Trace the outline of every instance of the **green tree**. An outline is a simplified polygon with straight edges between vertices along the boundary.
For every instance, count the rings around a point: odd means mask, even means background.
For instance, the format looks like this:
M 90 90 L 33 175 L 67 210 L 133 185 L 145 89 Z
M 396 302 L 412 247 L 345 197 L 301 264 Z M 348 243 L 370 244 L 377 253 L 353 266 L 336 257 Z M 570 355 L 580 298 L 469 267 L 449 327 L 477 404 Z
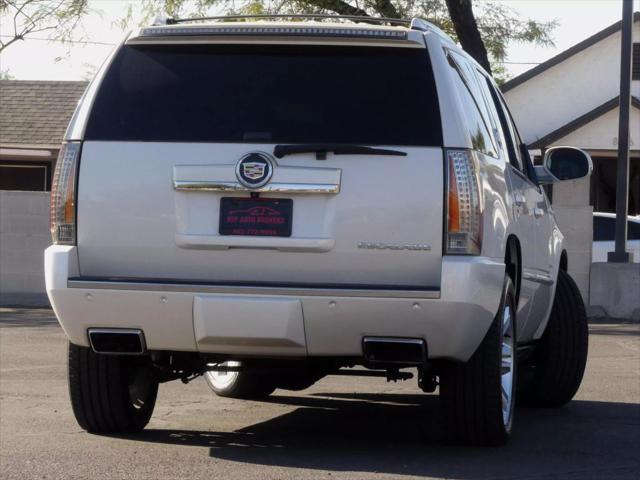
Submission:
M 34 34 L 46 32 L 49 39 L 63 41 L 70 40 L 71 33 L 75 30 L 84 15 L 89 11 L 88 0 L 0 0 L 0 17 L 2 28 L 0 32 L 0 52 L 16 42 Z
M 143 0 L 146 22 L 159 14 L 165 14 L 171 17 L 183 17 L 223 14 L 331 14 L 369 16 L 382 16 L 392 18 L 402 18 L 421 17 L 435 24 L 459 42 L 463 48 L 490 72 L 495 69 L 499 81 L 504 79 L 506 75 L 500 66 L 505 59 L 508 44 L 512 42 L 523 42 L 543 46 L 553 45 L 551 34 L 558 22 L 539 22 L 531 19 L 521 18 L 517 12 L 503 3 L 491 0 L 477 1 L 472 6 L 472 0 L 244 0 Z

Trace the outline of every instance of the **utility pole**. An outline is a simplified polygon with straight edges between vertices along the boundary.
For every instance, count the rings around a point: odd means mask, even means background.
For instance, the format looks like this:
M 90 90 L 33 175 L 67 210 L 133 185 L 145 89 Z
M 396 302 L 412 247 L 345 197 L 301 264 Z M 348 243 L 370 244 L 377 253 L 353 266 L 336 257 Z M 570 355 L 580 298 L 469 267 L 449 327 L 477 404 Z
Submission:
M 630 254 L 626 251 L 627 241 L 627 224 L 629 177 L 629 149 L 630 103 L 632 40 L 633 14 L 633 0 L 622 0 L 621 53 L 619 111 L 618 152 L 617 167 L 616 202 L 615 252 L 608 252 L 608 262 L 625 263 L 630 262 Z

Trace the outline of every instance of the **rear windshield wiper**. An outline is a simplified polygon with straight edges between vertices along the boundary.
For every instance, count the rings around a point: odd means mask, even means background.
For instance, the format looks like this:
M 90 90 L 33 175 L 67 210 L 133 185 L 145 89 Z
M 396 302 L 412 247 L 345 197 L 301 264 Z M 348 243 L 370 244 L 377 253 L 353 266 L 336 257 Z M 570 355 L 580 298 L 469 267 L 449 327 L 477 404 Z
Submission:
M 376 155 L 407 156 L 406 152 L 394 150 L 369 147 L 361 145 L 341 144 L 285 144 L 281 145 L 275 145 L 273 153 L 276 158 L 282 158 L 287 155 L 302 153 L 316 153 L 316 160 L 325 160 L 328 152 L 332 152 L 337 155 L 356 154 Z

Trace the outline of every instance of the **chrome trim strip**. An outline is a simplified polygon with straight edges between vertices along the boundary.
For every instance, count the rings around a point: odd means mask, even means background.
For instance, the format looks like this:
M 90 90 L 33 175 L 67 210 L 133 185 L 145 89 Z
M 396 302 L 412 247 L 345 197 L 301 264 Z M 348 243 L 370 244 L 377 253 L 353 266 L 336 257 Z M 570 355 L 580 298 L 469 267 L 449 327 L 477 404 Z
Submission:
M 202 191 L 225 192 L 251 192 L 317 194 L 336 194 L 340 192 L 340 184 L 334 184 L 296 183 L 270 183 L 258 188 L 249 188 L 235 181 L 194 181 L 174 180 L 174 189 L 180 191 Z
M 363 339 L 363 343 L 391 343 L 412 344 L 422 346 L 424 347 L 426 344 L 425 340 L 420 338 L 391 337 L 365 336 Z
M 552 285 L 554 282 L 553 278 L 547 274 L 539 274 L 535 273 L 523 272 L 522 275 L 523 279 L 546 285 Z
M 101 290 L 99 289 L 162 292 L 199 293 L 272 295 L 295 296 L 363 297 L 434 299 L 440 299 L 440 290 L 398 290 L 343 288 L 278 287 L 256 286 L 215 285 L 156 283 L 92 280 L 67 280 L 67 288 Z
M 327 252 L 332 250 L 335 245 L 335 240 L 331 238 L 309 238 L 287 237 L 259 236 L 219 235 L 200 235 L 178 234 L 174 236 L 176 245 L 182 248 L 193 249 L 201 249 L 224 250 L 232 248 L 249 248 L 272 249 L 284 252 Z

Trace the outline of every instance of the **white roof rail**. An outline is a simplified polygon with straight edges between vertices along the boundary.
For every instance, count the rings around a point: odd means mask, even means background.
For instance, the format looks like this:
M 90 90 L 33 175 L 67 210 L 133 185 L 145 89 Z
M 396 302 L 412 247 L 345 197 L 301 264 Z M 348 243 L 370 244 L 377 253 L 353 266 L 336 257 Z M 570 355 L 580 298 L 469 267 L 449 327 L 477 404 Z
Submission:
M 152 26 L 158 26 L 169 25 L 174 23 L 171 18 L 165 15 L 159 14 L 155 17 L 155 18 L 152 24 Z
M 252 20 L 262 20 L 266 19 L 273 20 L 314 20 L 321 21 L 326 20 L 343 21 L 345 20 L 357 23 L 384 24 L 402 26 L 408 27 L 410 23 L 409 19 L 378 17 L 372 17 L 364 15 L 345 15 L 323 14 L 255 14 L 251 15 L 238 15 L 210 16 L 186 18 L 165 18 L 166 22 L 161 25 L 206 21 L 225 22 L 237 20 L 241 21 Z
M 447 34 L 441 29 L 432 23 L 425 20 L 421 18 L 412 18 L 410 25 L 410 29 L 417 30 L 427 32 L 431 32 L 435 33 L 450 43 L 455 44 L 454 40 Z

